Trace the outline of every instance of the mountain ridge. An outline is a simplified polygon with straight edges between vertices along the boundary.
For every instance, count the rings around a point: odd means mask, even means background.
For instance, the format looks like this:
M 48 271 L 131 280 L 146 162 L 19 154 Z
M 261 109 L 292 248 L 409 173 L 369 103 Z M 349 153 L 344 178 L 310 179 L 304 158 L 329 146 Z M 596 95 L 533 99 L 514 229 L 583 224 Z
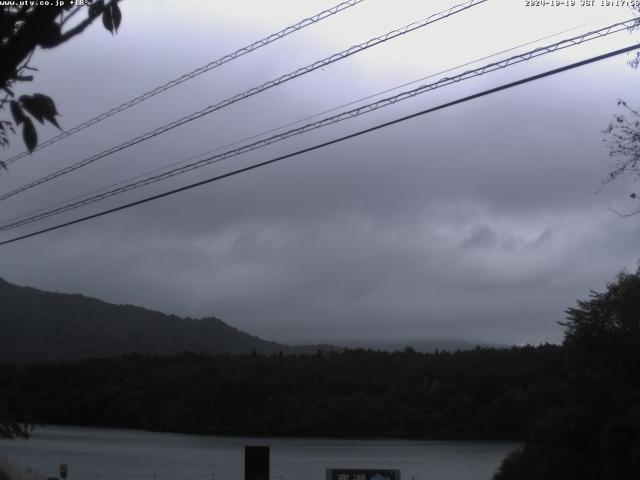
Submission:
M 188 352 L 218 355 L 267 354 L 314 354 L 319 350 L 325 351 L 355 349 L 390 351 L 403 350 L 408 347 L 422 352 L 466 350 L 474 348 L 477 343 L 442 339 L 395 341 L 375 341 L 351 340 L 319 344 L 301 344 L 289 345 L 264 339 L 242 331 L 213 316 L 199 318 L 183 317 L 129 304 L 116 304 L 82 294 L 45 291 L 33 287 L 15 285 L 0 276 L 0 362 L 24 364 L 37 362 L 74 361 L 92 358 L 117 357 L 134 353 L 168 356 Z
M 254 351 L 259 354 L 286 353 L 300 353 L 315 347 L 292 347 L 245 333 L 213 316 L 197 319 L 168 314 L 132 305 L 118 305 L 84 295 L 43 291 L 35 288 L 15 285 L 0 277 L 0 328 L 3 334 L 0 338 L 0 362 L 23 363 L 78 360 L 87 358 L 120 356 L 131 353 L 170 355 L 187 351 L 214 354 L 246 354 Z

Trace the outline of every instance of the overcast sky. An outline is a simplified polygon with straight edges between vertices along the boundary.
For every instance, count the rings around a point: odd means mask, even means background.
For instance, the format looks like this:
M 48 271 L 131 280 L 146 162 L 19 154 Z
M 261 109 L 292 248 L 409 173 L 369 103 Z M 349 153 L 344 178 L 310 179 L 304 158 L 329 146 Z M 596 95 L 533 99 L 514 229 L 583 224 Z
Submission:
M 561 340 L 564 310 L 611 280 L 623 267 L 633 271 L 640 256 L 640 217 L 620 218 L 608 206 L 624 211 L 634 207 L 627 195 L 638 184 L 625 180 L 596 193 L 610 168 L 602 132 L 617 111 L 616 99 L 639 103 L 640 73 L 626 66 L 632 55 L 623 55 L 437 112 L 260 169 L 141 206 L 0 248 L 0 276 L 11 282 L 59 292 L 80 293 L 116 303 L 128 303 L 182 316 L 215 316 L 247 332 L 281 342 L 450 338 L 518 344 Z M 457 15 L 294 80 L 0 203 L 2 221 L 167 165 L 341 105 L 434 74 L 425 84 L 471 67 L 438 74 L 446 69 L 577 26 L 559 36 L 472 65 L 478 66 L 633 16 L 625 7 L 527 7 L 524 0 L 490 0 Z M 87 32 L 55 50 L 38 52 L 30 63 L 39 69 L 33 83 L 22 87 L 21 93 L 43 92 L 54 97 L 65 129 L 334 4 L 338 0 L 290 1 L 124 0 L 122 29 L 113 37 L 97 22 Z M 362 4 L 188 82 L 16 163 L 0 179 L 0 191 L 7 191 L 157 127 L 343 49 L 454 5 L 455 1 L 365 0 Z M 507 82 L 638 42 L 640 35 L 624 32 L 425 94 L 383 110 L 262 149 L 44 222 L 1 234 L 0 240 L 150 195 L 327 140 Z M 17 137 L 3 157 L 22 151 L 22 141 Z M 39 128 L 41 140 L 56 134 L 55 128 Z

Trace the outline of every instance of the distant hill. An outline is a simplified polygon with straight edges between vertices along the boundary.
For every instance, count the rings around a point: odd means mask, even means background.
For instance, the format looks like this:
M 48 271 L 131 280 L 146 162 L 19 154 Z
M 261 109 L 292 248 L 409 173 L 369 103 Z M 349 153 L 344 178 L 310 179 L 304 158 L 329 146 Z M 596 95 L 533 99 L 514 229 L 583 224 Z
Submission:
M 347 348 L 359 348 L 393 352 L 394 351 L 401 351 L 407 348 L 413 348 L 416 352 L 427 353 L 432 353 L 438 351 L 447 351 L 452 352 L 457 351 L 472 350 L 478 346 L 488 348 L 509 348 L 511 345 L 491 344 L 484 342 L 474 342 L 456 339 L 450 339 L 444 338 L 440 339 L 436 338 L 434 339 L 383 341 L 372 341 L 350 340 L 335 342 L 340 346 Z
M 23 363 L 119 356 L 130 353 L 170 355 L 185 351 L 215 354 L 245 354 L 254 351 L 260 354 L 314 352 L 322 346 L 292 347 L 261 339 L 238 330 L 213 317 L 199 319 L 183 318 L 129 305 L 116 305 L 82 295 L 47 292 L 28 287 L 21 287 L 0 279 L 0 362 Z

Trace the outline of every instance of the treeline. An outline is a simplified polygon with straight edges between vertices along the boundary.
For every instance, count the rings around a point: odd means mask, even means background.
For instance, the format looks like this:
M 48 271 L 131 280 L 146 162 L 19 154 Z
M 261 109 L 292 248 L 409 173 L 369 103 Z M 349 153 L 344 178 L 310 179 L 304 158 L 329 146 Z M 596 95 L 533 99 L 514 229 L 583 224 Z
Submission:
M 552 406 L 563 403 L 568 394 L 566 390 L 567 364 L 564 349 L 554 345 L 543 346 L 420 354 L 410 349 L 394 353 L 360 350 L 292 356 L 277 355 L 216 356 L 188 353 L 170 357 L 131 355 L 119 358 L 87 360 L 75 363 L 50 363 L 25 366 L 5 365 L 0 368 L 0 383 L 28 400 L 33 420 L 42 423 L 130 428 L 164 431 L 215 434 L 428 438 L 447 439 L 523 439 L 529 426 Z

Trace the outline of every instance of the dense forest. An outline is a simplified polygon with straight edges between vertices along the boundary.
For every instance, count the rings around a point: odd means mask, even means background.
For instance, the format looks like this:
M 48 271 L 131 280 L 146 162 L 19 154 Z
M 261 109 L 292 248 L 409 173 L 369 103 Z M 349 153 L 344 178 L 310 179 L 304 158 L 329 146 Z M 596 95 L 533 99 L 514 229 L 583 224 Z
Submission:
M 134 355 L 111 359 L 95 359 L 74 363 L 47 363 L 20 367 L 5 365 L 0 370 L 0 383 L 19 392 L 20 397 L 30 399 L 35 421 L 46 423 L 136 428 L 163 431 L 227 434 L 445 438 L 522 438 L 530 422 L 551 406 L 562 402 L 565 397 L 566 361 L 561 347 L 548 345 L 505 350 L 483 349 L 450 353 L 419 354 L 410 349 L 394 353 L 359 350 L 292 356 L 276 355 L 214 356 L 188 353 L 169 357 Z

